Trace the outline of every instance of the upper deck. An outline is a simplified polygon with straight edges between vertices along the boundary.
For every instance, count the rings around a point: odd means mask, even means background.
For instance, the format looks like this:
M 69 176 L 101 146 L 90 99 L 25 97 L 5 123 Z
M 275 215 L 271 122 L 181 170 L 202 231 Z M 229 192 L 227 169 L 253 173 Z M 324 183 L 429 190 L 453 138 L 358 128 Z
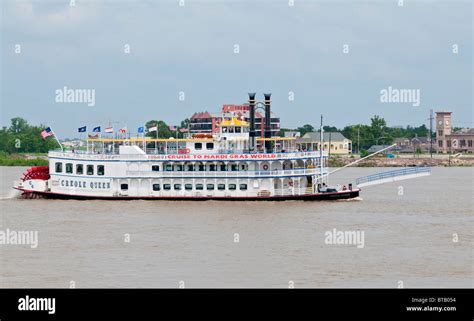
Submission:
M 212 138 L 158 139 L 145 137 L 141 138 L 121 139 L 103 138 L 87 139 L 87 150 L 55 151 L 50 151 L 48 155 L 51 158 L 75 159 L 82 160 L 129 161 L 245 161 L 269 161 L 299 159 L 318 158 L 322 156 L 319 151 L 303 151 L 296 148 L 292 137 L 257 138 L 258 146 L 254 151 L 248 150 L 247 145 L 237 144 L 241 141 L 233 142 L 229 139 Z M 271 150 L 263 148 L 265 142 L 271 142 L 273 146 Z M 327 157 L 327 152 L 323 152 L 322 157 Z

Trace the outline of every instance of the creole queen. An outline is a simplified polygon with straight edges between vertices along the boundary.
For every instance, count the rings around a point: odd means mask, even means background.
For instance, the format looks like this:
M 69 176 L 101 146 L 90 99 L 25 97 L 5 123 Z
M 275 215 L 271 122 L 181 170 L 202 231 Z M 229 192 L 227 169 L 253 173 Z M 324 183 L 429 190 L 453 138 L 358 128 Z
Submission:
M 105 199 L 141 199 L 204 200 L 208 199 L 225 200 L 313 200 L 353 198 L 359 196 L 359 189 L 352 189 L 351 185 L 343 190 L 322 191 L 321 187 L 327 181 L 327 152 L 317 150 L 299 151 L 293 137 L 272 137 L 269 120 L 265 122 L 264 137 L 257 137 L 257 131 L 255 127 L 255 110 L 262 107 L 265 112 L 265 120 L 270 119 L 270 94 L 265 94 L 264 103 L 255 102 L 255 94 L 249 94 L 249 105 L 250 117 L 249 122 L 234 117 L 223 118 L 219 125 L 219 130 L 216 134 L 190 136 L 183 139 L 161 139 L 144 137 L 132 139 L 121 139 L 105 138 L 96 136 L 87 140 L 87 151 L 52 151 L 48 152 L 49 166 L 30 168 L 14 186 L 28 196 L 37 197 L 88 199 L 92 198 Z M 73 182 L 81 181 L 81 188 Z

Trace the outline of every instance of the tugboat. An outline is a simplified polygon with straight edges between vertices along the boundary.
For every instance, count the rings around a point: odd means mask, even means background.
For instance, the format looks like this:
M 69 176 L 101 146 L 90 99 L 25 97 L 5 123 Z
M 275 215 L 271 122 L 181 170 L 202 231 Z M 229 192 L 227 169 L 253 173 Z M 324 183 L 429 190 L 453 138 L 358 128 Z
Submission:
M 104 199 L 117 200 L 140 199 L 173 200 L 308 200 L 329 200 L 358 198 L 360 190 L 349 184 L 340 190 L 327 187 L 328 169 L 328 153 L 323 150 L 298 150 L 294 137 L 272 137 L 270 128 L 271 94 L 264 94 L 264 102 L 256 102 L 254 93 L 249 93 L 249 122 L 233 116 L 220 122 L 218 134 L 199 134 L 180 139 L 175 138 L 163 139 L 145 137 L 139 138 L 120 139 L 96 137 L 87 139 L 87 151 L 71 151 L 55 150 L 48 153 L 49 165 L 29 168 L 14 188 L 22 191 L 24 196 L 34 198 L 38 197 L 72 199 Z M 255 111 L 258 107 L 264 109 L 265 115 L 264 137 L 257 137 L 255 122 Z

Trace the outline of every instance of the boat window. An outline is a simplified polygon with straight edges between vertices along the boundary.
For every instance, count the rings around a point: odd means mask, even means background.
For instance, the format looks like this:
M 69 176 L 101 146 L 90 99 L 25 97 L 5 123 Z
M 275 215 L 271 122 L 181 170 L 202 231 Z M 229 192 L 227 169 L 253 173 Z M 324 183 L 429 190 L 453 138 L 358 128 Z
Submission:
M 194 171 L 194 168 L 192 164 L 188 165 L 188 171 Z
M 87 175 L 94 175 L 94 166 L 92 165 L 87 165 Z
M 240 184 L 240 190 L 247 190 L 247 184 Z
M 229 190 L 236 190 L 236 184 L 229 184 L 229 188 L 228 186 Z
M 221 164 L 220 167 L 220 171 L 226 171 L 226 165 L 225 164 Z
M 181 186 L 182 188 L 181 184 L 174 184 L 174 190 L 181 190 Z
M 205 165 L 201 164 L 198 166 L 198 170 L 201 171 L 205 171 Z
M 65 166 L 66 173 L 73 173 L 73 164 L 71 163 L 66 163 L 66 168 Z
M 216 171 L 216 165 L 212 164 L 210 165 L 209 166 L 209 170 L 212 171 Z
M 235 133 L 241 133 L 241 127 L 235 127 Z
M 153 184 L 153 191 L 160 191 L 161 187 L 160 189 L 160 184 Z
M 195 149 L 197 150 L 201 150 L 202 148 L 202 143 L 195 143 Z
M 163 187 L 164 190 L 171 190 L 171 184 L 164 184 Z
M 165 166 L 165 171 L 173 171 L 173 165 L 168 164 L 168 165 Z
M 192 190 L 193 189 L 193 185 L 191 184 L 185 184 L 185 189 L 188 190 Z
M 76 164 L 76 174 L 82 175 L 83 173 L 83 165 L 81 164 Z
M 213 150 L 214 148 L 214 143 L 206 143 L 206 149 L 209 150 Z
M 246 169 L 246 165 L 244 164 L 241 165 L 241 170 L 245 170 Z
M 179 164 L 177 165 L 176 166 L 176 171 L 183 171 L 183 165 Z
M 231 167 L 231 171 L 237 171 L 238 169 L 238 165 L 234 164 L 232 164 Z
M 105 169 L 104 165 L 98 165 L 97 168 L 97 175 L 101 175 L 100 176 L 104 175 Z
M 203 184 L 196 184 L 196 190 L 203 190 L 204 188 Z
M 62 173 L 62 163 L 58 162 L 56 162 L 55 165 L 55 172 L 58 173 Z
M 121 184 L 121 190 L 128 190 L 128 184 Z
M 152 165 L 152 171 L 159 171 L 160 169 L 159 170 L 159 165 Z
M 214 184 L 207 184 L 206 187 L 207 190 L 214 190 L 215 186 Z
M 218 190 L 225 190 L 225 184 L 218 184 Z

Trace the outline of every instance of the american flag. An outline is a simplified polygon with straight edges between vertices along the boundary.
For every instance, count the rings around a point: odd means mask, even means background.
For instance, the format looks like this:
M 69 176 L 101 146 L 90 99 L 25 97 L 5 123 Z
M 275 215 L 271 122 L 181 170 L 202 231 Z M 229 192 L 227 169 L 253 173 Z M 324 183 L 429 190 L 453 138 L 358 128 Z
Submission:
M 177 129 L 177 127 L 175 126 L 170 125 L 169 128 L 171 131 L 176 131 Z
M 41 134 L 42 138 L 44 139 L 49 136 L 54 136 L 54 134 L 51 129 L 52 128 L 48 127 L 42 131 Z
M 182 133 L 188 132 L 188 129 L 186 128 L 181 128 L 178 130 Z
M 126 127 L 119 129 L 119 133 L 122 133 L 123 134 L 127 132 L 127 131 Z

